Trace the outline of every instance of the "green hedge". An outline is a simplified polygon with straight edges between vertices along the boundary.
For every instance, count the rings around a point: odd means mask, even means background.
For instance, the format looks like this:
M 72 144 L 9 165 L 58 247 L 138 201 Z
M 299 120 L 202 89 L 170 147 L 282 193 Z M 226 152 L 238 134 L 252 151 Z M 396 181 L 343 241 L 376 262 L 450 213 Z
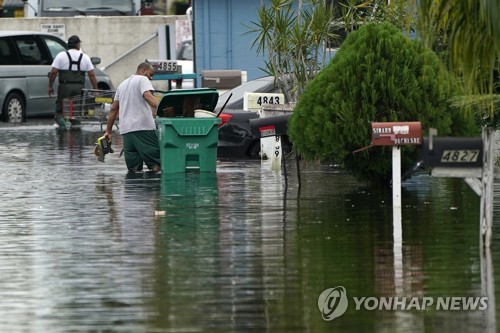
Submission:
M 333 162 L 343 166 L 361 179 L 376 181 L 388 181 L 391 177 L 392 159 L 389 147 L 374 147 L 354 155 L 353 151 L 371 144 L 371 122 L 408 121 L 421 121 L 423 130 L 433 127 L 438 129 L 439 135 L 464 135 L 470 133 L 474 128 L 472 120 L 464 117 L 449 105 L 448 99 L 456 94 L 456 86 L 451 76 L 436 55 L 419 41 L 407 39 L 397 28 L 387 23 L 377 24 L 364 25 L 357 31 L 350 33 L 330 63 L 309 84 L 299 99 L 289 126 L 289 134 L 296 151 L 306 159 Z M 404 146 L 402 152 L 402 168 L 408 168 L 419 159 L 418 146 Z

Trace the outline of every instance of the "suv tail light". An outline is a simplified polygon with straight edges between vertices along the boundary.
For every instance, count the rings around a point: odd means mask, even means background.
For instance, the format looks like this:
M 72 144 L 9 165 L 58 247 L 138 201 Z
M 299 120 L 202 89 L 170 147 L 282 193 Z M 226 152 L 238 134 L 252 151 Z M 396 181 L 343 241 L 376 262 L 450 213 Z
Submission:
M 223 125 L 227 122 L 229 121 L 232 116 L 233 115 L 222 113 L 219 115 L 219 119 L 220 117 L 222 121 L 218 126 L 219 127 Z

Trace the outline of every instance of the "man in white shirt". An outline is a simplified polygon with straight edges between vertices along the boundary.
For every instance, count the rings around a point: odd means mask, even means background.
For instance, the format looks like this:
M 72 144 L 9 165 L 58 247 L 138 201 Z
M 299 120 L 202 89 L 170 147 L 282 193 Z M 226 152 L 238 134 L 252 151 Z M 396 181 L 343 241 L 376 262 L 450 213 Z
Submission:
M 153 67 L 148 62 L 142 62 L 137 68 L 136 73 L 121 83 L 117 88 L 108 118 L 107 126 L 105 135 L 107 139 L 111 140 L 112 130 L 115 121 L 119 114 L 120 124 L 120 134 L 123 135 L 123 147 L 126 165 L 130 172 L 142 171 L 144 163 L 152 171 L 157 172 L 161 170 L 160 148 L 156 128 L 155 118 L 158 101 L 153 95 L 154 89 L 150 81 L 154 71 Z
M 49 79 L 48 92 L 50 97 L 54 94 L 53 84 L 57 76 L 59 76 L 59 84 L 57 94 L 56 103 L 55 120 L 60 127 L 65 127 L 65 123 L 63 115 L 63 99 L 81 95 L 85 82 L 85 73 L 88 73 L 93 89 L 98 89 L 96 77 L 94 71 L 94 67 L 89 57 L 80 50 L 80 45 L 81 41 L 78 36 L 74 35 L 68 39 L 68 50 L 60 52 L 55 58 L 52 64 L 52 69 L 49 75 Z

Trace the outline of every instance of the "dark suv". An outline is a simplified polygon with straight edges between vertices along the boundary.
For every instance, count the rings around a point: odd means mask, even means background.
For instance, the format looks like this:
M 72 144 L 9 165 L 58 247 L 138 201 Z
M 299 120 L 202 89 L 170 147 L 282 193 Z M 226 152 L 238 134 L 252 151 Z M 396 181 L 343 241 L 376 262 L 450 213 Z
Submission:
M 31 117 L 52 115 L 55 110 L 55 96 L 49 97 L 48 92 L 48 76 L 53 60 L 58 53 L 67 49 L 66 43 L 58 37 L 46 33 L 27 31 L 0 31 L 0 79 L 1 83 L 0 88 L 0 117 L 3 121 L 12 122 L 22 122 Z M 106 90 L 114 89 L 109 76 L 95 67 L 94 71 L 96 75 L 99 89 Z M 93 65 L 100 64 L 100 58 L 92 57 Z M 86 88 L 92 88 L 87 75 L 86 80 Z M 53 87 L 57 92 L 57 79 Z

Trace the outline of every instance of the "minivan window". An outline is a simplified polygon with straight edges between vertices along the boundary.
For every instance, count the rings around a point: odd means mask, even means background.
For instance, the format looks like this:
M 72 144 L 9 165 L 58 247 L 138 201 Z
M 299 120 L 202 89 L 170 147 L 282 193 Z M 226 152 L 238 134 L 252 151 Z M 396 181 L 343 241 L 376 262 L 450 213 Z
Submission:
M 66 45 L 64 44 L 60 41 L 51 37 L 47 36 L 43 36 L 42 39 L 44 39 L 49 50 L 52 58 L 53 60 L 57 55 L 57 54 L 63 51 L 66 51 Z
M 17 65 L 19 64 L 19 60 L 11 44 L 8 39 L 9 38 L 0 38 L 0 65 Z
M 52 62 L 43 54 L 43 49 L 39 44 L 35 36 L 18 36 L 14 39 L 20 53 L 21 59 L 21 63 L 24 65 L 38 65 L 49 64 Z

